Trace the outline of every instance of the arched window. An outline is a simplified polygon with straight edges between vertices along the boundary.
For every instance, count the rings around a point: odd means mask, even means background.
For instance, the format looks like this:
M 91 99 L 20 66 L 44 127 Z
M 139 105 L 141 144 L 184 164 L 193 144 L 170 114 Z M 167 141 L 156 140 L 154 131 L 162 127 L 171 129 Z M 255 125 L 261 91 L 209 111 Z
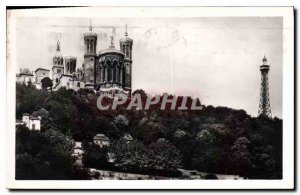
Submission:
M 90 39 L 87 39 L 87 51 L 89 54 L 90 48 Z
M 91 53 L 95 52 L 94 51 L 94 40 L 92 38 L 91 43 Z
M 118 64 L 116 60 L 114 60 L 113 63 L 113 81 L 116 82 L 117 80 L 117 64 Z
M 127 43 L 126 50 L 126 57 L 129 57 L 129 45 Z
M 107 81 L 111 81 L 111 63 L 108 59 L 106 62 L 107 66 Z
M 88 54 L 88 40 L 87 38 L 86 45 L 86 51 Z

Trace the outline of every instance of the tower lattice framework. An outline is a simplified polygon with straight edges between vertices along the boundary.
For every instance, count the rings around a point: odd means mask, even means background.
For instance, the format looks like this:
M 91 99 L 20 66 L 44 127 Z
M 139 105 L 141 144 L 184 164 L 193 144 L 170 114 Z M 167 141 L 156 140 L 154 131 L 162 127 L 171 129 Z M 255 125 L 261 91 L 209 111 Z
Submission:
M 270 103 L 269 92 L 268 73 L 270 69 L 270 67 L 271 66 L 267 65 L 267 59 L 264 55 L 263 61 L 263 65 L 260 66 L 261 76 L 261 80 L 260 97 L 260 101 L 258 113 L 259 116 L 263 116 L 271 118 L 272 117 Z

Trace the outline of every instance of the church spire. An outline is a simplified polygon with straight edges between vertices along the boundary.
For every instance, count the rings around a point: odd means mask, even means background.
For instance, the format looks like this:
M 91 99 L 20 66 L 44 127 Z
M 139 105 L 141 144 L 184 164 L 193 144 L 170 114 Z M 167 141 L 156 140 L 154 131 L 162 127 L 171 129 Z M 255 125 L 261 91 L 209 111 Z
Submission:
M 92 31 L 92 20 L 90 18 L 90 22 L 89 31 Z
M 128 36 L 127 27 L 127 23 L 125 26 L 125 36 L 127 37 Z
M 59 53 L 60 49 L 60 43 L 58 39 L 57 44 L 56 52 L 57 50 Z

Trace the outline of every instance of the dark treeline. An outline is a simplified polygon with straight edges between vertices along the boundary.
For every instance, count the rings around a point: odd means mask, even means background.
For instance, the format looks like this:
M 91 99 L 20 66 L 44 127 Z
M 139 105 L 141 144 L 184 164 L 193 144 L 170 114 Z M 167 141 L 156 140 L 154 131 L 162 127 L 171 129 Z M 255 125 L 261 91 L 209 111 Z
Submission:
M 82 141 L 85 152 L 83 156 L 83 162 L 85 166 L 105 169 L 143 173 L 155 173 L 162 175 L 178 176 L 177 168 L 194 169 L 204 172 L 226 174 L 236 174 L 251 179 L 282 179 L 282 120 L 277 118 L 271 119 L 260 117 L 251 117 L 243 110 L 236 110 L 224 107 L 203 106 L 202 110 L 195 111 L 191 110 L 183 111 L 166 109 L 161 111 L 160 104 L 152 105 L 149 110 L 126 110 L 126 104 L 119 106 L 117 110 L 100 111 L 96 105 L 98 95 L 88 90 L 73 91 L 62 88 L 56 91 L 38 90 L 32 85 L 28 86 L 17 84 L 17 92 L 16 117 L 21 119 L 23 113 L 27 113 L 42 116 L 42 135 L 30 135 L 37 133 L 27 131 L 20 127 L 17 131 L 17 160 L 16 165 L 17 179 L 38 179 L 42 178 L 67 179 L 88 178 L 85 172 L 69 167 L 73 159 L 69 153 L 57 152 L 57 147 L 71 139 Z M 104 133 L 110 140 L 110 147 L 102 149 L 93 144 L 89 144 L 97 133 Z M 46 166 L 52 172 L 53 176 L 47 175 L 33 176 L 35 172 L 39 171 Z M 133 93 L 140 93 L 143 98 L 143 105 L 147 94 L 142 90 L 137 90 Z M 133 137 L 133 141 L 128 143 L 124 138 L 127 133 Z M 55 170 L 59 171 L 58 164 L 62 165 L 66 171 L 56 174 Z M 114 163 L 108 163 L 110 153 L 115 158 Z M 192 103 L 193 98 L 188 98 L 188 105 Z M 21 138 L 25 134 L 31 138 L 27 139 Z M 50 144 L 54 138 L 58 141 L 54 144 Z M 52 132 L 53 136 L 47 136 L 47 132 Z M 105 99 L 106 103 L 111 103 L 109 99 Z M 63 161 L 53 160 L 54 157 Z M 180 96 L 178 101 L 183 100 Z

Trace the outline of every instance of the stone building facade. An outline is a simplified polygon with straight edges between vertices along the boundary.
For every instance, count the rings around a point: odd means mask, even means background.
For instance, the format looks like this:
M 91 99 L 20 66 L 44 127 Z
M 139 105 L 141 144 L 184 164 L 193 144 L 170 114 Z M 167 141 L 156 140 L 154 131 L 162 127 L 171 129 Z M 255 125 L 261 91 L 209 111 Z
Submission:
M 41 117 L 39 116 L 33 116 L 29 114 L 25 113 L 24 112 L 22 119 L 23 124 L 31 130 L 41 130 Z
M 106 94 L 109 98 L 121 93 L 129 96 L 131 95 L 132 65 L 132 54 L 133 40 L 128 37 L 127 26 L 126 27 L 125 36 L 119 40 L 120 49 L 118 50 L 114 45 L 114 37 L 111 35 L 111 42 L 107 49 L 97 52 L 97 45 L 98 37 L 97 33 L 93 32 L 93 28 L 90 24 L 88 32 L 84 33 L 83 39 L 85 48 L 83 56 L 84 61 L 81 68 L 77 68 L 77 58 L 73 56 L 62 56 L 60 43 L 58 40 L 55 54 L 52 59 L 52 72 L 51 77 L 53 84 L 53 90 L 57 90 L 62 87 L 66 87 L 68 89 L 78 90 L 82 88 L 92 89 L 101 94 Z M 35 83 L 37 88 L 41 88 L 41 80 L 46 77 L 50 77 L 50 71 L 43 68 L 38 68 L 35 72 Z
M 16 75 L 16 81 L 17 83 L 21 83 L 27 85 L 28 85 L 29 82 L 33 83 L 33 76 L 34 78 L 33 72 L 28 69 L 29 68 L 23 68 L 25 69 L 20 69 L 20 73 Z
M 120 39 L 120 50 L 116 49 L 114 43 L 113 36 L 111 36 L 111 41 L 110 46 L 106 49 L 96 53 L 97 43 L 97 34 L 93 32 L 92 26 L 89 26 L 89 32 L 84 34 L 84 39 L 85 49 L 83 70 L 84 76 L 85 87 L 94 89 L 100 92 L 112 97 L 117 94 L 121 93 L 130 96 L 131 92 L 132 65 L 132 50 L 133 40 L 128 37 L 127 28 L 126 26 L 125 38 Z
M 42 68 L 39 68 L 35 70 L 35 81 L 34 83 L 37 89 L 41 89 L 42 87 L 42 82 L 41 84 L 42 79 L 46 78 L 44 77 L 49 77 L 50 79 L 50 70 Z
M 53 62 L 52 72 L 52 76 L 53 86 L 57 85 L 59 82 L 60 78 L 64 73 L 64 59 L 61 53 L 60 48 L 60 44 L 58 40 L 57 44 L 56 53 L 52 60 Z

